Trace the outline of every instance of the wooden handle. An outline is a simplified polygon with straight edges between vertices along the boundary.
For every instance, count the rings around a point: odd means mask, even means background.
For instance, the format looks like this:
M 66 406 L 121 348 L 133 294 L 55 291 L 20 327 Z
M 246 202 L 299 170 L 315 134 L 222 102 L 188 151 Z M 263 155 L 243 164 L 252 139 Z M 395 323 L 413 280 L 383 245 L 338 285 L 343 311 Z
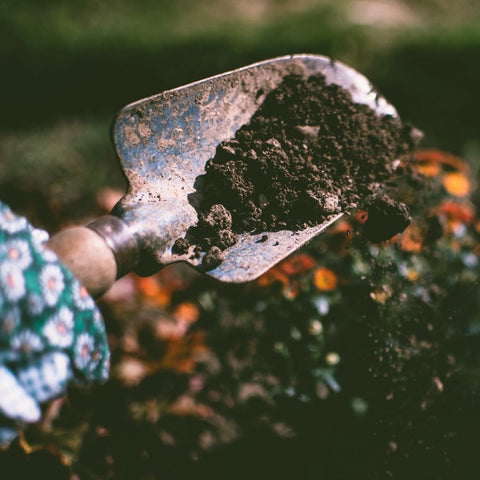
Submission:
M 54 251 L 62 262 L 74 275 L 92 296 L 96 297 L 100 296 L 108 290 L 113 284 L 117 277 L 117 263 L 115 255 L 104 239 L 98 233 L 87 227 L 75 227 L 62 231 L 55 235 L 48 241 L 47 246 Z
M 72 272 L 75 276 L 87 289 L 92 296 L 96 297 L 100 296 L 108 290 L 117 279 L 134 269 L 138 265 L 140 252 L 136 238 L 126 223 L 116 216 L 108 215 L 91 222 L 87 227 L 75 227 L 61 232 L 53 236 L 46 245 L 55 252 L 59 258 Z

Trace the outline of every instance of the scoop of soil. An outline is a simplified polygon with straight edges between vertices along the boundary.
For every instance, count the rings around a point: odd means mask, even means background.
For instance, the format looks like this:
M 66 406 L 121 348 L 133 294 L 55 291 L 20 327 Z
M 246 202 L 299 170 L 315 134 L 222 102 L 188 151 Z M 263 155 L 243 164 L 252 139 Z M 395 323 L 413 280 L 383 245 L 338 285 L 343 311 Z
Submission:
M 196 182 L 195 205 L 199 218 L 199 223 L 188 232 L 187 238 L 205 251 L 215 247 L 224 250 L 235 243 L 237 234 L 252 232 L 256 233 L 289 229 L 294 231 L 319 224 L 332 214 L 351 211 L 362 204 L 366 198 L 382 193 L 384 183 L 392 177 L 394 160 L 407 157 L 414 147 L 410 127 L 402 125 L 399 120 L 391 116 L 380 116 L 368 106 L 354 103 L 349 92 L 334 84 L 327 85 L 323 75 L 315 75 L 308 78 L 293 75 L 286 78 L 280 86 L 271 92 L 249 122 L 238 130 L 233 138 L 219 144 L 214 157 L 207 162 L 205 175 L 198 177 Z M 396 227 L 391 226 L 383 237 L 404 224 L 398 220 L 399 211 L 389 207 L 384 211 L 395 215 Z M 374 233 L 374 219 L 367 229 L 375 239 L 383 235 Z M 372 205 L 373 219 L 378 214 Z

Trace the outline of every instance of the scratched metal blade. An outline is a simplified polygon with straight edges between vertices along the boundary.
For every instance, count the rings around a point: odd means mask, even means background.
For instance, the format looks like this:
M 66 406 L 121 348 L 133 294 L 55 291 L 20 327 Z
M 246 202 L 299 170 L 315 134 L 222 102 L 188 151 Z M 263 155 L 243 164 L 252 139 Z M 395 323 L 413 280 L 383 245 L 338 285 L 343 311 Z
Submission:
M 220 281 L 229 282 L 236 282 L 240 283 L 254 280 L 274 265 L 295 251 L 318 235 L 344 214 L 338 214 L 331 217 L 320 225 L 312 227 L 296 232 L 288 230 L 256 234 L 239 234 L 237 243 L 225 251 L 225 259 L 216 269 L 204 272 Z M 191 261 L 188 254 L 182 257 L 171 255 L 170 262 L 182 260 L 190 262 L 202 271 L 201 260 Z M 168 255 L 164 258 L 169 260 Z
M 189 195 L 195 192 L 195 178 L 205 173 L 205 163 L 214 156 L 218 144 L 233 137 L 238 129 L 249 121 L 269 92 L 279 86 L 287 74 L 298 74 L 307 77 L 317 73 L 325 75 L 327 82 L 340 85 L 351 93 L 354 101 L 368 105 L 382 115 L 388 114 L 398 118 L 396 110 L 383 97 L 379 96 L 365 77 L 349 67 L 326 57 L 311 55 L 295 55 L 269 60 L 200 81 L 144 99 L 126 106 L 118 115 L 113 131 L 115 147 L 129 184 L 128 192 L 111 212 L 124 220 L 137 237 L 142 253 L 138 273 L 150 274 L 167 264 L 177 261 L 185 261 L 201 269 L 201 259 L 194 259 L 192 255 L 173 255 L 171 248 L 176 239 L 185 236 L 188 229 L 197 223 L 197 213 L 189 201 Z M 268 237 L 266 242 L 258 242 L 262 235 L 242 234 L 237 244 L 225 251 L 225 262 L 207 274 L 223 281 L 238 282 L 252 280 L 325 229 L 334 220 L 330 219 L 321 225 L 300 231 L 265 232 Z

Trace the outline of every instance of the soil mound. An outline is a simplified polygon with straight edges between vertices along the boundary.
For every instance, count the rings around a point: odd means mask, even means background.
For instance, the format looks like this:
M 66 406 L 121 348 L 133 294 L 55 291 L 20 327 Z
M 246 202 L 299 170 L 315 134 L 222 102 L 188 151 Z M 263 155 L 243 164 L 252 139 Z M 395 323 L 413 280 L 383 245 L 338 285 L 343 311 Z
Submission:
M 286 78 L 280 86 L 268 95 L 249 123 L 241 127 L 232 139 L 219 144 L 214 157 L 207 162 L 205 175 L 198 177 L 195 185 L 197 189 L 195 206 L 199 216 L 199 223 L 189 231 L 186 242 L 183 238 L 175 243 L 174 253 L 186 253 L 190 244 L 198 245 L 195 252 L 208 251 L 213 247 L 223 250 L 234 244 L 238 233 L 276 231 L 285 229 L 298 230 L 321 223 L 332 214 L 351 211 L 362 206 L 372 196 L 381 197 L 384 185 L 392 179 L 395 160 L 409 155 L 414 147 L 410 127 L 402 125 L 399 120 L 390 116 L 379 117 L 369 106 L 354 103 L 348 91 L 334 84 L 327 85 L 323 75 L 314 75 L 307 79 L 293 75 Z M 372 234 L 373 238 L 388 237 L 404 229 L 408 211 L 388 201 L 388 210 L 397 212 L 389 223 L 388 232 Z M 403 217 L 399 223 L 394 220 Z

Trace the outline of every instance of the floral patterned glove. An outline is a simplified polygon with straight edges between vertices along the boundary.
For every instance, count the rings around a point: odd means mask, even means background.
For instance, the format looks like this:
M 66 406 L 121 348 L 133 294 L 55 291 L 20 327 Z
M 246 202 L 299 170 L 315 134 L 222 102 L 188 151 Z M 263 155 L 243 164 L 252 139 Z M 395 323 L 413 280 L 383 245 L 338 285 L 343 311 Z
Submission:
M 71 381 L 76 383 L 103 382 L 108 378 L 109 354 L 103 320 L 93 300 L 70 272 L 59 261 L 54 253 L 44 247 L 49 235 L 45 231 L 34 229 L 24 218 L 13 214 L 9 208 L 0 202 L 0 445 L 8 444 L 16 435 L 16 427 L 24 423 L 37 422 L 41 415 L 40 404 L 64 393 L 67 385 Z

